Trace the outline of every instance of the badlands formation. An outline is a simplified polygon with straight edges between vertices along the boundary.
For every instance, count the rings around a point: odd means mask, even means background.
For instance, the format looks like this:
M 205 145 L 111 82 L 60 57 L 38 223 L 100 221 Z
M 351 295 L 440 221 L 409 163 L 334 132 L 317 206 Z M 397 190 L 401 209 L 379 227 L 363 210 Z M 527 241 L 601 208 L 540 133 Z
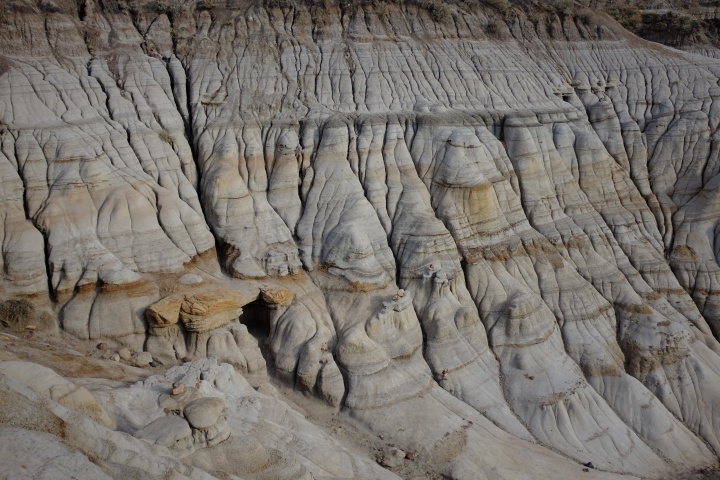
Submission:
M 157 479 L 631 479 L 716 478 L 720 445 L 720 52 L 710 44 L 681 50 L 641 40 L 604 13 L 574 2 L 492 1 L 341 2 L 213 0 L 4 0 L 0 6 L 0 296 L 0 478 Z

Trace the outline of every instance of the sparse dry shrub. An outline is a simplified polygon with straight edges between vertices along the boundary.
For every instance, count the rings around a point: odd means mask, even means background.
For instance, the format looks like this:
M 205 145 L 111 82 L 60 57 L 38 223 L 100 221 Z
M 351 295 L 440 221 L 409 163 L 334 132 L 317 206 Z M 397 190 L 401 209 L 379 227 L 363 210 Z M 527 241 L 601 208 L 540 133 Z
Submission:
M 291 8 L 296 8 L 297 6 L 294 0 L 263 0 L 263 5 L 267 8 L 278 8 L 282 9 Z
M 185 10 L 189 9 L 192 3 L 193 7 L 196 4 L 190 0 L 157 0 L 155 9 L 158 12 L 174 15 L 178 14 Z
M 500 20 L 496 19 L 492 19 L 486 24 L 485 29 L 486 33 L 490 35 L 495 35 L 499 34 L 502 28 L 502 23 Z
M 13 299 L 0 302 L 0 324 L 6 328 L 15 328 L 26 325 L 31 322 L 35 315 L 35 310 L 32 304 L 25 299 Z
M 511 6 L 509 0 L 484 0 L 484 3 L 495 9 L 504 15 L 508 12 Z
M 387 5 L 386 3 L 380 0 L 375 0 L 372 5 L 375 12 L 380 20 L 384 22 L 388 20 L 389 17 Z
M 676 245 L 673 250 L 672 254 L 676 257 L 684 259 L 697 260 L 697 255 L 693 248 L 687 245 Z
M 171 133 L 166 130 L 162 130 L 159 134 L 160 139 L 166 143 L 171 144 L 175 143 L 175 139 Z
M 429 14 L 432 19 L 437 23 L 441 23 L 445 21 L 450 15 L 450 10 L 444 2 L 437 0 L 420 0 L 418 3 L 420 7 L 426 10 Z
M 625 28 L 632 30 L 636 28 L 642 21 L 642 17 L 640 9 L 636 4 L 631 4 L 623 0 L 618 0 L 605 8 L 605 12 L 607 13 Z
M 574 6 L 574 0 L 555 0 L 551 5 L 553 9 L 557 13 L 570 13 Z
M 51 13 L 57 13 L 61 11 L 59 7 L 51 0 L 38 0 L 37 5 L 40 10 L 44 12 Z

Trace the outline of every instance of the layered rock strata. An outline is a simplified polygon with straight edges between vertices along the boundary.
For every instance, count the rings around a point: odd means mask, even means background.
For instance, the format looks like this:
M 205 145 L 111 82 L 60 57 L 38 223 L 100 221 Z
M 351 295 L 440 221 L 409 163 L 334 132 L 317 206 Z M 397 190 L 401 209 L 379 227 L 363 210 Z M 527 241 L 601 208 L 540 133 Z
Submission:
M 368 428 L 452 478 L 531 477 L 541 467 L 546 477 L 577 478 L 588 461 L 587 478 L 612 478 L 616 473 L 658 478 L 716 464 L 720 448 L 720 264 L 717 205 L 720 64 L 715 59 L 639 41 L 608 18 L 586 11 L 536 13 L 512 3 L 508 10 L 462 4 L 432 8 L 382 3 L 323 8 L 310 4 L 263 6 L 250 1 L 161 9 L 140 2 L 124 10 L 118 2 L 61 2 L 41 11 L 19 0 L 0 21 L 0 197 L 3 295 L 35 296 L 53 304 L 64 330 L 84 340 L 107 339 L 150 354 L 165 366 L 191 356 L 213 356 L 253 375 L 266 371 L 343 409 Z M 242 475 L 252 459 L 235 460 L 231 454 L 245 447 L 223 428 L 193 427 L 184 404 L 165 399 L 169 410 L 136 425 L 128 411 L 118 417 L 139 436 L 167 448 L 177 444 L 192 466 Z M 286 475 L 310 478 L 313 462 L 330 477 L 382 478 L 385 473 L 338 453 L 337 464 L 314 459 L 279 461 Z M 253 396 L 233 371 L 205 363 L 187 368 L 222 372 L 213 390 L 228 405 Z M 191 373 L 174 369 L 128 393 L 152 404 L 162 382 Z M 268 338 L 255 338 L 242 309 L 252 303 L 264 311 Z M 259 455 L 275 459 L 283 447 L 269 434 Z M 214 467 L 209 450 L 222 451 L 223 467 Z M 228 417 L 231 432 L 247 428 Z

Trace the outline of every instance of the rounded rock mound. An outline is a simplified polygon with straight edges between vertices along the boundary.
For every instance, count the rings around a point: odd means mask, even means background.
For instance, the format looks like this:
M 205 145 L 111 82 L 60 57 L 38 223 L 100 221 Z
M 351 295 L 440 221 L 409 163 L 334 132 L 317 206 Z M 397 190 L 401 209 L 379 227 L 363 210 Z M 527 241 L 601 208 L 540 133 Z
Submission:
M 189 424 L 196 429 L 206 429 L 217 423 L 225 409 L 225 403 L 222 399 L 215 397 L 198 398 L 186 405 L 183 413 Z

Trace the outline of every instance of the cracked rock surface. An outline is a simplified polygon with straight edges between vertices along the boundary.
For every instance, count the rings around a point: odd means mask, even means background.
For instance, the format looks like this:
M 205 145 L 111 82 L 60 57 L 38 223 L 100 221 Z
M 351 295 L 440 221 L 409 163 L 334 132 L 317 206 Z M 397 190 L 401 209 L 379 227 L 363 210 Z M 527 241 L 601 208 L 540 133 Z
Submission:
M 146 373 L 130 385 L 87 373 L 78 384 L 42 366 L 0 356 L 0 396 L 48 417 L 37 433 L 13 418 L 0 416 L 0 464 L 28 455 L 40 444 L 59 471 L 92 478 L 176 475 L 168 478 L 524 478 L 673 478 L 718 467 L 720 432 L 720 60 L 699 50 L 680 51 L 641 40 L 606 16 L 579 5 L 567 11 L 540 9 L 535 2 L 511 2 L 508 10 L 467 2 L 431 8 L 422 3 L 209 2 L 11 1 L 0 10 L 0 300 L 20 297 L 57 318 L 59 337 L 106 347 L 105 362 L 142 358 Z M 341 419 L 339 426 L 298 405 L 280 385 L 305 393 Z M 350 426 L 375 441 L 350 445 L 333 429 Z M 46 478 L 47 468 L 38 459 L 26 465 L 30 478 Z M 55 422 L 75 425 L 65 438 Z

